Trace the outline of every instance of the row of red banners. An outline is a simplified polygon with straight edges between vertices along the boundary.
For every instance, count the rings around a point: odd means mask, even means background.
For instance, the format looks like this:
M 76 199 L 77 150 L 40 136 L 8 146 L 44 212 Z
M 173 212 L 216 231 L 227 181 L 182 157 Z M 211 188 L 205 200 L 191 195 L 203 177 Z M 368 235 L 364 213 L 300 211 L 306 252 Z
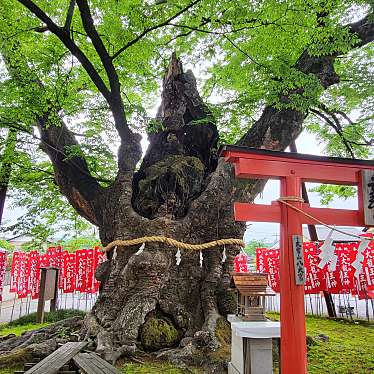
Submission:
M 96 280 L 94 276 L 96 268 L 104 259 L 104 253 L 100 251 L 98 247 L 91 249 L 82 249 L 72 253 L 65 251 L 60 247 L 50 247 L 45 254 L 41 254 L 37 251 L 25 252 L 14 252 L 12 262 L 11 273 L 10 292 L 15 292 L 19 298 L 24 298 L 30 295 L 32 299 L 37 299 L 39 294 L 40 273 L 40 269 L 44 267 L 56 267 L 60 269 L 58 283 L 59 289 L 66 293 L 72 293 L 76 291 L 87 293 L 94 293 L 98 292 L 100 283 Z
M 306 274 L 305 293 L 311 294 L 323 291 L 327 291 L 331 293 L 350 293 L 358 296 L 362 298 L 373 295 L 374 291 L 374 241 L 372 241 L 363 253 L 364 257 L 362 264 L 362 269 L 358 279 L 354 276 L 355 270 L 352 265 L 357 255 L 357 250 L 359 243 L 335 244 L 335 253 L 338 257 L 337 265 L 335 271 L 330 271 L 327 264 L 322 269 L 318 265 L 320 261 L 319 254 L 320 254 L 319 243 L 307 242 L 303 244 L 304 252 L 304 265 Z M 275 292 L 280 292 L 279 273 L 279 268 L 280 254 L 279 249 L 267 248 L 258 248 L 256 251 L 256 263 L 257 271 L 267 273 L 269 285 Z

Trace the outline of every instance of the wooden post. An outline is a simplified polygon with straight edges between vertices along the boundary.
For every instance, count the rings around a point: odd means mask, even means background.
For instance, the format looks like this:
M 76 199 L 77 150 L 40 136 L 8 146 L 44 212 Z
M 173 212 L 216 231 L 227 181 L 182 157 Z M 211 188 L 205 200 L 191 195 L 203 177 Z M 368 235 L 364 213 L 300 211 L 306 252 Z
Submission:
M 49 267 L 47 268 L 41 268 L 41 274 L 39 295 L 38 302 L 36 321 L 38 323 L 43 323 L 44 317 L 45 301 L 50 300 L 50 311 L 56 311 L 57 298 L 58 290 L 58 278 L 59 268 Z
M 50 301 L 50 312 L 55 312 L 57 308 L 58 291 L 58 287 L 59 269 L 57 268 L 53 268 L 55 269 L 50 269 L 53 270 L 55 272 L 54 287 L 54 292 L 53 297 Z M 52 281 L 53 283 L 53 278 Z
M 280 268 L 281 311 L 280 317 L 281 323 L 281 357 L 282 355 L 281 372 L 284 374 L 304 374 L 307 372 L 306 347 L 306 333 L 304 307 L 304 285 L 296 285 L 292 235 L 302 235 L 302 226 L 298 212 L 285 205 L 281 205 L 281 235 Z M 281 179 L 281 197 L 293 196 L 294 197 L 300 197 L 301 187 L 300 177 L 295 176 L 288 176 Z M 300 208 L 301 202 L 288 202 Z
M 362 203 L 362 206 L 365 223 L 366 226 L 374 226 L 374 170 L 363 170 L 361 173 Z
M 41 268 L 41 273 L 39 294 L 37 310 L 36 322 L 39 323 L 43 323 L 44 319 L 45 298 L 45 294 L 46 276 L 47 269 L 45 268 Z

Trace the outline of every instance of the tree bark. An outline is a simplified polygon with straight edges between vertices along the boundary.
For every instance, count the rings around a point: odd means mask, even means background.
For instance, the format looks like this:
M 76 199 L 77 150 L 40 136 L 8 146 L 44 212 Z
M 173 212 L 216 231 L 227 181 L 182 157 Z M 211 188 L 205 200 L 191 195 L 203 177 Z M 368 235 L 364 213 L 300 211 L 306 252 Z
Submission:
M 6 141 L 5 140 L 5 145 L 3 154 L 1 158 L 0 175 L 0 226 L 1 226 L 4 209 L 6 198 L 7 193 L 11 175 L 12 165 L 12 157 L 16 147 L 17 132 L 13 129 L 9 129 Z

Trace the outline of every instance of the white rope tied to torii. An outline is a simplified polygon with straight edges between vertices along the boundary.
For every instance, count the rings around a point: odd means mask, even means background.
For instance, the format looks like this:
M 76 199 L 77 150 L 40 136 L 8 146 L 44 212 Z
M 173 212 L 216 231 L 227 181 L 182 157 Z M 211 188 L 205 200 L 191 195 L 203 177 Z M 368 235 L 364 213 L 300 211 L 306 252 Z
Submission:
M 355 270 L 355 276 L 358 280 L 360 273 L 362 269 L 362 265 L 364 258 L 363 252 L 367 247 L 369 245 L 370 239 L 357 235 L 349 233 L 343 230 L 338 229 L 318 219 L 312 215 L 293 205 L 287 201 L 300 202 L 304 202 L 303 198 L 296 196 L 287 196 L 285 197 L 280 197 L 277 201 L 289 207 L 322 225 L 330 229 L 331 230 L 323 245 L 320 248 L 321 252 L 319 256 L 321 260 L 318 266 L 322 269 L 328 262 L 330 271 L 334 271 L 336 268 L 338 258 L 334 252 L 334 248 L 332 238 L 332 232 L 335 231 L 348 236 L 353 237 L 360 240 L 360 243 L 357 252 L 356 260 L 352 264 L 352 266 Z
M 304 201 L 305 200 L 300 197 L 296 196 L 287 196 L 283 197 L 280 197 L 277 201 L 287 206 L 304 215 L 309 218 L 313 219 L 315 222 L 320 224 L 332 230 L 348 236 L 363 240 L 363 237 L 358 235 L 353 234 L 336 228 L 320 220 L 312 215 L 293 205 L 289 203 L 288 202 L 288 201 L 299 202 L 303 203 Z

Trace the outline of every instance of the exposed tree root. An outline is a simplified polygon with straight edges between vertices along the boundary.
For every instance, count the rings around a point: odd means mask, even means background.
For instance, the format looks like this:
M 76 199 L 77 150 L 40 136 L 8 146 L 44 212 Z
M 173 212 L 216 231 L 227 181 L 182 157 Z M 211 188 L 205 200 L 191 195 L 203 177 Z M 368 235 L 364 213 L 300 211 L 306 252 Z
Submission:
M 43 358 L 47 356 L 57 349 L 59 344 L 63 344 L 69 341 L 78 341 L 78 335 L 83 323 L 83 319 L 80 317 L 73 317 L 52 324 L 46 327 L 26 332 L 20 336 L 12 337 L 0 343 L 0 367 L 11 367 L 30 361 L 34 358 Z

